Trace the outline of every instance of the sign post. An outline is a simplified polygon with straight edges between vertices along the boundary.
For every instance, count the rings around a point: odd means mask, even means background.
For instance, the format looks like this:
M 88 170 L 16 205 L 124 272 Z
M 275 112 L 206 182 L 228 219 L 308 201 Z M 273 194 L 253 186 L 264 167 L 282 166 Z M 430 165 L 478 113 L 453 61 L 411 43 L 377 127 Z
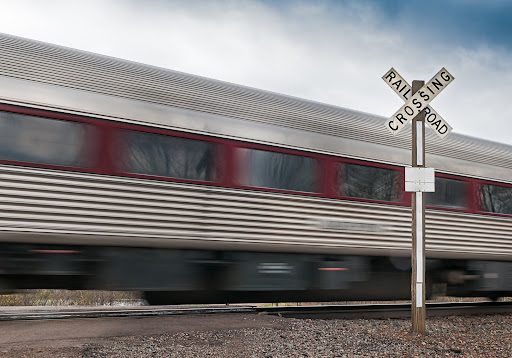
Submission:
M 412 327 L 415 332 L 421 334 L 426 334 L 426 326 L 425 321 L 426 317 L 425 298 L 425 254 L 424 250 L 425 244 L 425 194 L 421 191 L 414 191 L 412 201 L 412 266 L 411 289 L 411 309 Z M 413 120 L 412 159 L 412 168 L 425 168 L 425 111 L 421 111 Z M 414 95 L 424 84 L 424 81 L 413 81 L 413 85 L 412 90 Z
M 428 104 L 436 96 L 455 78 L 443 68 L 425 85 L 424 81 L 413 81 L 412 89 L 408 84 L 392 67 L 382 78 L 406 102 L 384 125 L 394 136 L 399 132 L 412 120 L 412 168 L 405 168 L 405 191 L 413 192 L 412 201 L 412 248 L 411 307 L 412 328 L 416 333 L 426 334 L 425 320 L 426 316 L 425 299 L 425 196 L 425 192 L 435 192 L 435 176 L 433 168 L 425 168 L 425 123 L 426 121 L 440 138 L 444 139 L 452 129 Z

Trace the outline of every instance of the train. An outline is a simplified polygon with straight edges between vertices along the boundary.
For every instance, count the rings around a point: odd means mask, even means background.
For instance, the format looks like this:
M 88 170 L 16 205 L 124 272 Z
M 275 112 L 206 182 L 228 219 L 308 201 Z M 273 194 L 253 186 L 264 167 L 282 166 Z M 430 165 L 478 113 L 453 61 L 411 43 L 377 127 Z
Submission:
M 240 85 L 0 33 L 0 290 L 13 290 L 46 288 L 142 291 L 150 304 L 380 300 L 411 299 L 411 194 L 404 191 L 404 172 L 411 162 L 410 127 L 392 138 L 384 127 L 384 117 Z M 438 283 L 451 296 L 480 296 L 495 299 L 512 294 L 512 146 L 453 133 L 443 141 L 427 129 L 426 164 L 436 169 L 436 192 L 426 194 L 426 283 L 428 296 Z

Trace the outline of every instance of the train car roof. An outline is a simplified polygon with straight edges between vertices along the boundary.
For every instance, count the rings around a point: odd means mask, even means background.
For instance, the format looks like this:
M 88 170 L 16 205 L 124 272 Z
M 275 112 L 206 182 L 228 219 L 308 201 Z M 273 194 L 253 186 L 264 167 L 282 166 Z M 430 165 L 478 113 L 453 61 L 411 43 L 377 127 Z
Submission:
M 411 127 L 396 136 L 390 135 L 383 125 L 385 117 L 293 97 L 143 64 L 4 34 L 0 34 L 0 82 L 4 83 L 0 92 L 0 102 L 37 107 L 120 120 L 166 126 L 166 111 L 171 108 L 183 117 L 193 112 L 207 115 L 206 117 L 192 116 L 183 121 L 167 123 L 168 127 L 315 151 L 403 165 L 410 165 Z M 446 172 L 508 182 L 512 182 L 512 146 L 453 133 L 443 140 L 427 129 L 426 138 L 427 164 Z M 96 103 L 111 102 L 109 110 Z M 244 126 L 253 126 L 254 130 L 244 130 Z M 199 125 L 193 121 L 210 121 Z M 133 118 L 127 112 L 131 107 Z

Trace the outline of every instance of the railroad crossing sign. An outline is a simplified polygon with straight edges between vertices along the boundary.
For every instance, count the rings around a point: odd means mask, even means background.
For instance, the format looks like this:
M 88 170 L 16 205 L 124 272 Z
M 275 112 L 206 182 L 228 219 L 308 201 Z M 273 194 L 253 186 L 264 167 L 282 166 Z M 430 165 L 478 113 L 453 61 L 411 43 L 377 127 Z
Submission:
M 424 126 L 425 120 L 442 140 L 448 135 L 452 128 L 428 105 L 454 78 L 444 67 L 426 84 L 422 81 L 413 81 L 412 87 L 392 68 L 381 78 L 406 102 L 384 125 L 394 136 L 399 132 L 412 120 L 412 168 L 405 168 L 405 190 L 413 192 L 412 201 L 412 247 L 411 262 L 412 266 L 411 287 L 411 314 L 413 331 L 424 335 L 426 330 L 425 321 L 426 314 L 425 301 L 425 193 L 435 191 L 435 179 L 434 168 L 425 168 L 425 133 Z
M 387 129 L 394 135 L 401 131 L 410 120 L 425 108 L 425 120 L 438 136 L 443 139 L 451 132 L 452 128 L 435 110 L 428 105 L 447 85 L 453 81 L 454 77 L 444 68 L 440 71 L 410 99 L 412 89 L 410 85 L 402 78 L 393 67 L 381 78 L 406 102 L 385 124 Z

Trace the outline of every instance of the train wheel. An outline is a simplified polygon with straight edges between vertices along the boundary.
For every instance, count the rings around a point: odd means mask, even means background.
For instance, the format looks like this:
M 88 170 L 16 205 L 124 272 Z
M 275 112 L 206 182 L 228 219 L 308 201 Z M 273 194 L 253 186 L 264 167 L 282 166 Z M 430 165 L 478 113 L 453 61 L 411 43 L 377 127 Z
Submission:
M 498 301 L 501 296 L 500 295 L 495 293 L 492 293 L 488 295 L 488 297 L 491 301 L 495 302 Z
M 169 304 L 169 300 L 168 296 L 165 291 L 145 291 L 144 293 L 144 297 L 150 306 L 151 305 L 164 305 Z

